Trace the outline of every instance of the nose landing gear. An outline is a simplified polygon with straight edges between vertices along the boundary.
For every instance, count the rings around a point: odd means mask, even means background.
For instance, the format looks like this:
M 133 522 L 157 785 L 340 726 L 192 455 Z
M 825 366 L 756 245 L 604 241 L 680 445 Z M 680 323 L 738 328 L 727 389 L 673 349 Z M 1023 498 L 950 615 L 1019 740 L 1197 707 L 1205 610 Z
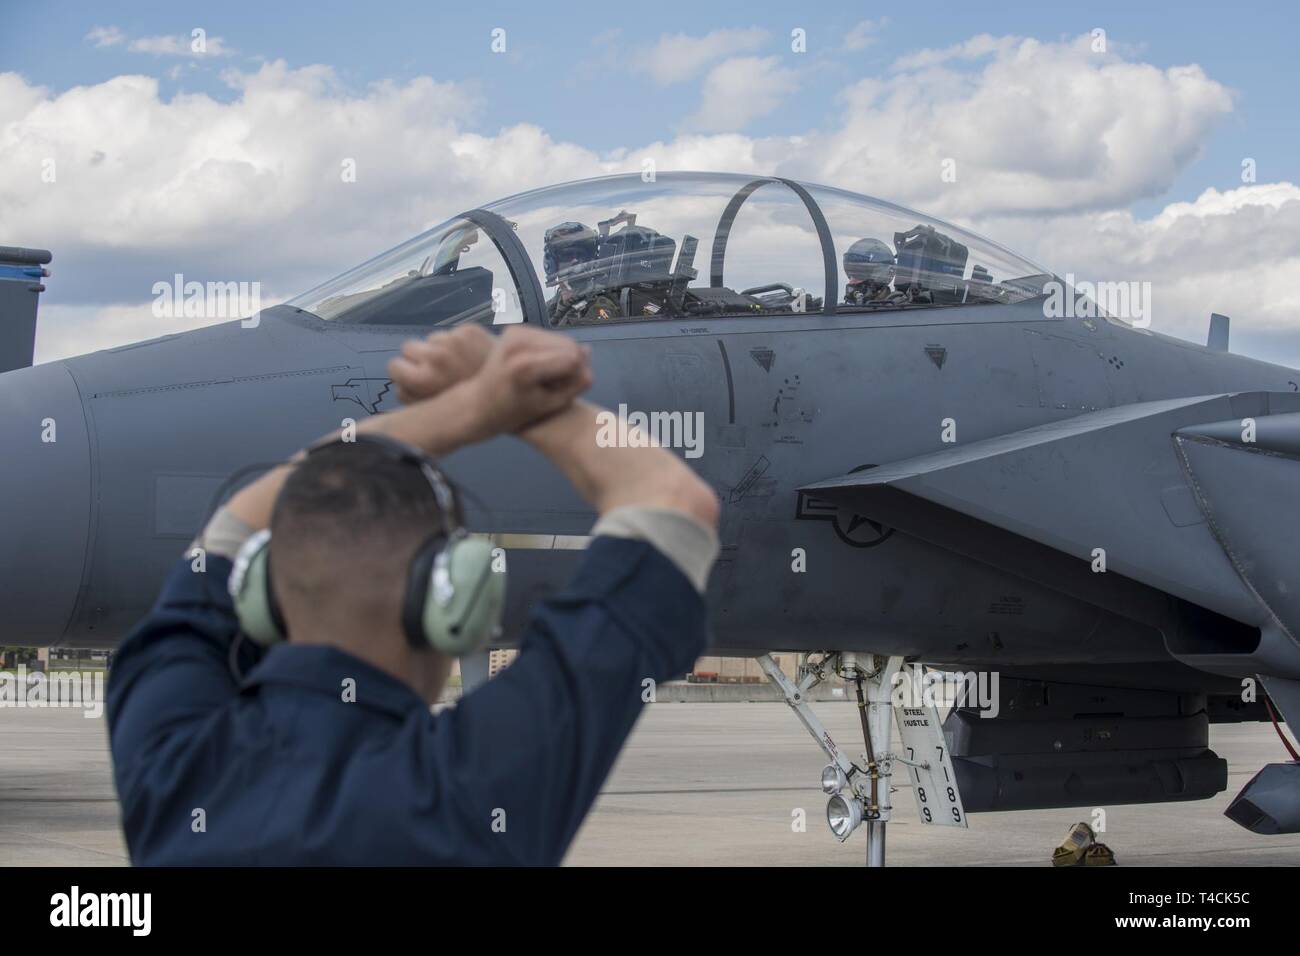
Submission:
M 914 795 L 922 823 L 966 827 L 966 822 L 955 777 L 933 702 L 910 699 L 921 686 L 920 673 L 902 658 L 834 651 L 801 666 L 797 683 L 786 676 L 770 655 L 759 656 L 758 663 L 770 680 L 780 689 L 789 707 L 832 762 L 822 772 L 822 790 L 828 794 L 827 823 L 833 834 L 843 843 L 865 821 L 867 837 L 866 865 L 874 867 L 885 865 L 886 827 L 893 813 L 891 781 L 896 763 L 906 766 L 912 776 Z M 808 703 L 810 690 L 833 675 L 854 684 L 865 746 L 860 766 L 839 749 Z M 905 755 L 891 752 L 891 716 L 896 718 Z

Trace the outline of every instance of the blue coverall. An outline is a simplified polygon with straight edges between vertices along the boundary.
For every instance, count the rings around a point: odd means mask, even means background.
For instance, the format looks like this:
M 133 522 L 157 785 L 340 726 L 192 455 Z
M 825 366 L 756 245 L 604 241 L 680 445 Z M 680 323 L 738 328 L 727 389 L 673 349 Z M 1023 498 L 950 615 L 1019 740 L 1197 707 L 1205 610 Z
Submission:
M 121 645 L 109 683 L 107 709 L 115 778 L 131 860 L 138 865 L 559 864 L 641 711 L 647 679 L 661 681 L 684 673 L 707 643 L 704 600 L 676 565 L 644 541 L 602 536 L 593 540 L 568 588 L 538 606 L 521 639 L 519 658 L 504 672 L 437 716 L 410 687 L 353 656 L 332 647 L 284 643 L 263 654 L 245 640 L 236 647 L 246 678 L 237 682 L 229 658 L 238 627 L 227 589 L 230 561 L 209 555 L 206 572 L 195 572 L 184 559 L 170 575 L 154 608 Z

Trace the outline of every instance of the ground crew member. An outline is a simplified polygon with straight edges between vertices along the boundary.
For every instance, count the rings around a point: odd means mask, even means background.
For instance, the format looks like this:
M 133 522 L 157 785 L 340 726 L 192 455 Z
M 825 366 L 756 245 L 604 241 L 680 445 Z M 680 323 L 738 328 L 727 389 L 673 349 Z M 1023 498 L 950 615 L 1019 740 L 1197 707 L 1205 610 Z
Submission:
M 115 656 L 107 707 L 114 771 L 128 848 L 135 864 L 559 864 L 641 710 L 645 683 L 683 674 L 705 645 L 704 583 L 717 552 L 715 495 L 676 455 L 656 447 L 600 447 L 595 407 L 577 398 L 591 382 L 586 348 L 562 335 L 516 326 L 497 338 L 470 324 L 406 345 L 389 370 L 406 407 L 361 422 L 354 441 L 326 440 L 237 492 L 194 542 L 206 558 L 200 571 L 190 550 L 170 575 L 155 606 Z M 538 607 L 520 638 L 520 655 L 503 673 L 436 715 L 431 712 L 466 633 L 491 618 L 501 582 L 479 564 L 481 540 L 464 535 L 456 493 L 433 459 L 500 434 L 514 434 L 550 459 L 599 514 L 587 552 L 567 588 Z

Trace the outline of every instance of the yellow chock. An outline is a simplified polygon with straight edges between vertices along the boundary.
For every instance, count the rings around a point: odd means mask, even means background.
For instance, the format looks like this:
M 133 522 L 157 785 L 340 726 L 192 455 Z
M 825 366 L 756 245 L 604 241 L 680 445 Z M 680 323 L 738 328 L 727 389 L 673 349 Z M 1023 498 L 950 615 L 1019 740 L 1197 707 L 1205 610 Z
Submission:
M 1082 822 L 1072 827 L 1062 844 L 1053 851 L 1052 862 L 1054 867 L 1073 866 L 1081 863 L 1089 849 L 1094 844 L 1095 838 L 1094 830 L 1086 823 Z
M 1084 853 L 1083 866 L 1115 866 L 1116 862 L 1114 854 L 1107 845 L 1100 843 L 1094 843 Z

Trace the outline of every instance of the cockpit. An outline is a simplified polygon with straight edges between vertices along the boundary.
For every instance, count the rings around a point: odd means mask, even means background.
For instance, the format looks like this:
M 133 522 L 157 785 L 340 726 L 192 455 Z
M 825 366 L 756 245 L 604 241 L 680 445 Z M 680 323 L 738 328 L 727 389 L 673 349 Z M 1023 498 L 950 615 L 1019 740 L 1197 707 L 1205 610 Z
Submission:
M 463 214 L 290 301 L 289 305 L 325 320 L 354 324 L 429 327 L 471 321 L 494 325 L 528 321 L 552 328 L 692 317 L 864 313 L 947 306 L 1005 304 L 1040 295 L 1051 274 L 986 239 L 897 206 L 844 191 L 777 178 L 667 172 L 649 180 L 637 175 L 604 177 L 524 193 Z

